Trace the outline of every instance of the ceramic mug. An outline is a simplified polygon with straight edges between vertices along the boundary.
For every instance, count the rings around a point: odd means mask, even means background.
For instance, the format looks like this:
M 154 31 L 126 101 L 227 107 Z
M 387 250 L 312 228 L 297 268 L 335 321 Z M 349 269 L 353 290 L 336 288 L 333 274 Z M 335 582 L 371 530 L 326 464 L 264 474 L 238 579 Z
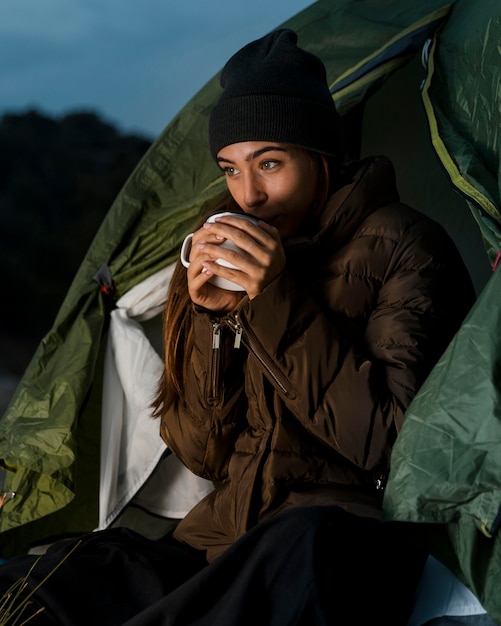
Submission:
M 243 287 L 235 283 L 219 276 L 213 275 L 209 280 L 210 283 L 221 288 L 234 291 L 242 291 Z M 187 268 L 190 266 L 189 255 L 193 233 L 189 233 L 186 237 L 183 242 L 181 249 L 180 256 L 181 263 Z M 227 212 L 223 212 L 211 216 L 206 220 L 210 223 L 214 223 L 216 218 L 220 217 L 229 216 L 247 220 L 257 225 L 258 220 L 248 215 L 239 213 Z M 221 247 L 239 252 L 241 250 L 231 241 L 227 239 L 221 244 Z M 229 268 L 239 270 L 239 268 L 223 259 L 216 259 L 216 263 Z

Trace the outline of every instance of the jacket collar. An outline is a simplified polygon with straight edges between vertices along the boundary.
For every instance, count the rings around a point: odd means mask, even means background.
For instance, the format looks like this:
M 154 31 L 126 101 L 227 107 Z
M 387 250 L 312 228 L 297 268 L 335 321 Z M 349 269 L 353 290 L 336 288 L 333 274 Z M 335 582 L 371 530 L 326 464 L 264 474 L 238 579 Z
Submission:
M 351 238 L 365 218 L 383 205 L 399 200 L 393 165 L 386 157 L 379 156 L 368 158 L 347 166 L 345 177 L 348 181 L 330 197 L 319 217 L 318 228 L 313 236 L 297 236 L 285 242 L 287 250 L 317 243 L 328 235 L 330 247 L 338 247 Z

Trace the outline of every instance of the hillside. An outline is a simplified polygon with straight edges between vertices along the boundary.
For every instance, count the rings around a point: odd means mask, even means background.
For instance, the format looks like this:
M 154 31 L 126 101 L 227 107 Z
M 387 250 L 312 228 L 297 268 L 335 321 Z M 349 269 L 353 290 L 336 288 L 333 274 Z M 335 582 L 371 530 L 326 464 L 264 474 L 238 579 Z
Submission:
M 50 328 L 70 284 L 103 218 L 123 184 L 151 143 L 148 138 L 123 134 L 91 112 L 77 112 L 55 119 L 34 111 L 21 114 L 9 114 L 0 118 L 0 275 L 2 279 L 2 305 L 0 313 L 0 377 L 4 382 L 3 396 L 9 393 L 5 389 L 21 376 L 40 340 Z M 2 411 L 2 386 L 0 382 L 0 415 Z

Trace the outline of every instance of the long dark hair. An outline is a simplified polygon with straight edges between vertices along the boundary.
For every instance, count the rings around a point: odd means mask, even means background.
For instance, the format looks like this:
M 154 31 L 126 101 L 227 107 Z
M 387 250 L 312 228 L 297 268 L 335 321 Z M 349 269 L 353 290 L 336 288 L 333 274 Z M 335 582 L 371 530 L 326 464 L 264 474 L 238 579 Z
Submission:
M 160 417 L 172 406 L 185 399 L 185 381 L 193 347 L 193 331 L 191 323 L 192 305 L 188 290 L 186 270 L 178 258 L 169 287 L 163 318 L 164 368 L 153 404 L 153 417 Z M 313 203 L 311 214 L 315 216 L 319 214 L 333 190 L 337 187 L 338 166 L 325 157 L 317 153 L 309 152 L 318 178 L 317 193 Z M 195 229 L 199 228 L 210 214 L 225 211 L 242 211 L 229 193 L 218 199 L 208 212 L 201 219 Z

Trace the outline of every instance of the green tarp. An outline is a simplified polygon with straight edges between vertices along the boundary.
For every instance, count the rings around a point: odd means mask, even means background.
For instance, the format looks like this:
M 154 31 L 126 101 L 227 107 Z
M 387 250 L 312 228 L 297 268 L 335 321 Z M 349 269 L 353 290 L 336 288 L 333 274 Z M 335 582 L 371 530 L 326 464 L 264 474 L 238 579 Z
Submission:
M 447 564 L 474 592 L 492 616 L 501 623 L 501 601 L 499 591 L 501 579 L 501 542 L 498 532 L 501 521 L 501 266 L 493 275 L 460 329 L 407 411 L 405 421 L 392 457 L 392 473 L 385 495 L 385 513 L 387 518 L 428 524 L 436 556 Z

